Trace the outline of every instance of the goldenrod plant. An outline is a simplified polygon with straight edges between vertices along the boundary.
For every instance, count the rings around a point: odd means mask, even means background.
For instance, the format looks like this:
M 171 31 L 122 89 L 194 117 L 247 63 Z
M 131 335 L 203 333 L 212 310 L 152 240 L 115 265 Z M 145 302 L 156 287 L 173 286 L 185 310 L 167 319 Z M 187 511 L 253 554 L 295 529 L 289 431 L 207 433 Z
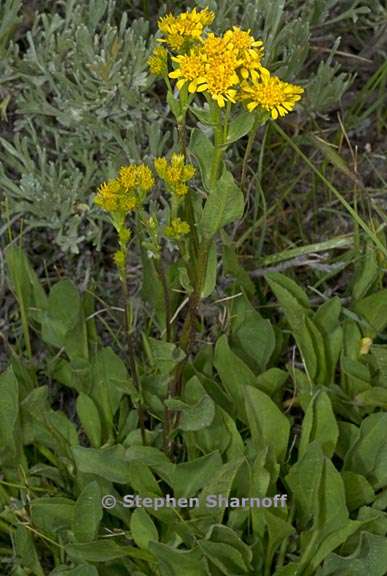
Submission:
M 175 117 L 180 137 L 180 150 L 171 154 L 171 158 L 162 157 L 154 159 L 154 171 L 167 192 L 169 221 L 163 229 L 157 230 L 157 239 L 163 236 L 177 243 L 190 285 L 188 303 L 183 311 L 185 318 L 181 333 L 174 337 L 170 328 L 171 314 L 164 264 L 160 264 L 161 254 L 160 244 L 147 254 L 157 261 L 156 268 L 164 291 L 166 332 L 168 340 L 177 344 L 187 357 L 191 353 L 195 338 L 195 323 L 207 276 L 214 273 L 216 258 L 209 262 L 209 253 L 215 250 L 215 239 L 224 227 L 242 216 L 244 208 L 243 193 L 224 161 L 227 148 L 245 136 L 249 136 L 243 165 L 241 186 L 243 186 L 248 158 L 257 129 L 270 119 L 277 120 L 293 110 L 305 91 L 301 86 L 282 81 L 262 65 L 263 42 L 253 37 L 249 31 L 235 26 L 218 36 L 208 29 L 216 16 L 211 10 L 193 10 L 176 15 L 169 14 L 161 18 L 158 25 L 162 37 L 148 61 L 150 72 L 164 78 L 167 91 L 167 100 Z M 101 184 L 95 199 L 96 204 L 109 213 L 119 238 L 119 248 L 115 256 L 127 301 L 126 276 L 127 243 L 132 235 L 140 238 L 147 237 L 150 214 L 145 214 L 146 193 L 155 185 L 149 167 L 141 164 L 120 167 L 119 178 Z M 169 398 L 183 394 L 183 360 L 177 367 L 169 387 Z M 210 138 L 203 129 L 192 127 L 189 147 L 186 141 L 186 119 L 191 112 L 212 131 Z M 190 184 L 195 175 L 195 169 L 189 160 L 195 157 L 200 166 L 201 181 L 193 188 Z M 172 446 L 170 436 L 173 431 L 168 410 L 164 429 L 166 445 Z M 134 224 L 134 233 L 127 228 L 126 219 L 132 212 L 137 214 Z M 133 380 L 138 381 L 133 358 L 131 364 Z
M 387 319 L 385 199 L 381 169 L 370 176 L 370 165 L 384 154 L 363 152 L 351 143 L 372 119 L 373 148 L 383 127 L 381 112 L 387 69 L 384 61 L 375 65 L 370 79 L 360 66 L 385 53 L 376 35 L 374 53 L 351 49 L 352 35 L 341 50 L 335 37 L 360 18 L 362 31 L 383 11 L 377 0 L 370 14 L 360 2 L 256 0 L 228 2 L 168 3 L 172 10 L 151 1 L 130 3 L 98 0 L 52 3 L 38 2 L 48 13 L 36 14 L 17 0 L 8 0 L 0 6 L 0 49 L 6 81 L 0 84 L 0 113 L 5 119 L 1 148 L 0 185 L 5 188 L 0 260 L 0 364 L 5 365 L 0 377 L 0 574 L 7 576 L 380 576 L 387 574 Z M 351 78 L 339 76 L 331 60 L 336 53 L 359 67 L 349 110 L 323 114 L 327 102 L 338 102 Z M 326 63 L 307 58 L 309 31 L 314 30 L 311 52 L 328 54 Z M 21 15 L 29 33 L 11 42 Z M 3 95 L 10 76 L 15 80 L 15 92 Z M 6 134 L 10 117 L 17 134 Z M 322 37 L 333 49 L 315 43 Z M 29 216 L 19 221 L 21 206 Z

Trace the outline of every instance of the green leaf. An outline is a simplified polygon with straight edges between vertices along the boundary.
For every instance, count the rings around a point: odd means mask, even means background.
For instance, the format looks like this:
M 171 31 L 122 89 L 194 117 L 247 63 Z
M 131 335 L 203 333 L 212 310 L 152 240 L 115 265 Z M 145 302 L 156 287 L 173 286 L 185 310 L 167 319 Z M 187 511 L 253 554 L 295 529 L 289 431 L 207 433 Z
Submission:
M 308 312 L 310 308 L 309 301 L 304 291 L 292 280 L 283 274 L 276 272 L 272 272 L 267 274 L 266 275 L 266 279 L 283 308 L 294 314 L 301 311 Z
M 333 370 L 329 362 L 329 354 L 326 345 L 326 336 L 312 319 L 307 298 L 304 292 L 293 281 L 279 273 L 269 273 L 266 277 L 269 284 L 284 310 L 287 319 L 292 329 L 298 347 L 302 355 L 307 372 L 311 383 L 323 385 L 331 384 L 330 380 Z
M 384 487 L 387 481 L 387 413 L 377 413 L 369 416 L 362 422 L 360 430 L 360 437 L 346 455 L 344 463 L 344 470 L 353 472 L 365 476 L 375 490 Z
M 241 556 L 244 562 L 245 568 L 249 569 L 251 568 L 250 564 L 253 558 L 253 554 L 251 548 L 245 543 L 241 539 L 238 533 L 231 529 L 230 527 L 219 524 L 210 527 L 206 536 L 206 540 L 216 543 L 226 544 L 231 547 L 237 550 Z
M 362 257 L 359 264 L 357 266 L 352 291 L 353 299 L 358 300 L 366 296 L 368 291 L 376 280 L 380 272 L 380 267 L 377 260 L 376 251 L 371 243 L 368 242 L 366 252 Z
M 343 557 L 336 554 L 332 554 L 327 558 L 321 571 L 321 576 L 362 576 L 366 575 L 373 576 L 384 576 L 387 571 L 387 538 L 364 532 L 361 535 L 359 543 L 355 551 L 349 556 Z
M 150 541 L 158 541 L 159 538 L 157 529 L 153 521 L 144 509 L 140 508 L 136 508 L 131 516 L 130 523 L 130 527 L 131 535 L 136 544 L 140 548 L 147 549 Z
M 257 377 L 255 386 L 269 396 L 272 397 L 282 388 L 289 377 L 288 373 L 278 368 L 271 368 L 264 372 Z
M 221 523 L 225 512 L 225 508 L 208 506 L 207 497 L 219 494 L 227 498 L 230 494 L 232 486 L 236 477 L 238 471 L 242 464 L 243 460 L 239 459 L 222 465 L 213 476 L 204 489 L 200 492 L 199 499 L 199 506 L 191 510 L 190 515 L 195 522 L 195 526 L 205 531 L 213 524 L 217 523 Z
M 148 552 L 129 546 L 128 544 L 120 545 L 112 540 L 102 539 L 90 543 L 68 544 L 65 548 L 66 553 L 73 559 L 77 561 L 102 562 L 107 562 L 128 557 L 139 559 L 139 560 L 152 561 L 152 557 Z
M 291 468 L 289 473 L 286 477 L 286 482 L 290 489 L 296 504 L 299 520 L 300 527 L 306 527 L 310 521 L 314 518 L 317 513 L 318 507 L 318 497 L 324 463 L 324 457 L 321 446 L 316 442 L 309 445 L 302 458 L 295 464 Z
M 268 543 L 266 560 L 268 563 L 272 562 L 275 553 L 277 549 L 285 539 L 291 535 L 295 530 L 292 525 L 273 511 L 266 509 L 264 511 L 264 515 L 267 527 L 269 540 Z
M 204 576 L 209 574 L 206 568 L 206 564 L 202 557 L 202 553 L 197 549 L 189 550 L 179 550 L 168 545 L 155 542 L 149 542 L 149 549 L 157 560 L 159 561 L 161 576 L 180 576 L 184 573 L 184 576 Z
M 199 226 L 204 238 L 208 240 L 212 239 L 219 230 L 228 224 L 242 217 L 244 208 L 244 197 L 239 187 L 237 186 L 231 173 L 226 170 L 217 182 L 215 188 L 210 193 L 205 204 Z
M 197 128 L 194 128 L 191 133 L 189 148 L 193 155 L 198 160 L 203 184 L 208 191 L 209 189 L 210 179 L 212 159 L 215 153 L 215 148 L 211 141 L 202 131 Z
M 292 562 L 286 566 L 282 567 L 278 570 L 276 570 L 273 576 L 299 576 L 300 574 L 300 567 L 299 563 L 294 563 Z
M 25 308 L 27 316 L 40 322 L 44 311 L 47 305 L 47 297 L 40 283 L 37 275 L 32 268 L 22 248 L 15 246 L 9 246 L 5 251 L 6 262 L 8 267 L 10 280 L 10 286 L 17 298 L 19 305 Z
M 178 428 L 184 431 L 197 431 L 210 426 L 214 419 L 215 413 L 215 405 L 213 400 L 206 394 L 201 397 L 201 398 L 196 404 L 190 405 L 178 400 L 171 399 L 165 401 L 165 405 L 170 409 L 179 411 L 181 416 L 179 420 Z
M 237 414 L 241 420 L 246 421 L 245 400 L 245 395 L 246 387 L 255 385 L 255 376 L 248 366 L 230 349 L 226 335 L 222 335 L 217 341 L 215 349 L 214 365 L 220 376 L 222 383 L 229 395 L 234 401 Z
M 336 420 L 329 397 L 325 391 L 320 391 L 317 395 L 313 397 L 309 404 L 303 421 L 302 430 L 299 448 L 299 454 L 301 458 L 305 454 L 308 444 L 314 441 L 319 442 L 323 451 L 328 457 L 332 457 L 338 440 L 339 432 Z
M 31 531 L 19 524 L 16 529 L 15 534 L 15 548 L 17 557 L 20 558 L 23 567 L 31 569 L 36 576 L 45 576 L 41 565 L 39 559 Z
M 378 370 L 378 380 L 381 386 L 387 387 L 387 346 L 379 345 L 373 345 L 371 348 L 371 355 L 374 360 Z
M 82 392 L 78 397 L 76 403 L 77 414 L 89 440 L 94 448 L 98 448 L 101 444 L 101 424 L 98 410 L 92 398 Z
M 174 494 L 176 498 L 189 498 L 195 496 L 199 490 L 203 489 L 212 479 L 222 465 L 222 459 L 218 451 L 217 451 L 193 460 L 181 463 L 177 465 L 171 478 L 172 486 L 174 490 Z
M 250 570 L 246 566 L 242 555 L 237 549 L 227 544 L 217 542 L 213 542 L 205 540 L 200 540 L 199 543 L 200 548 L 211 564 L 215 565 L 221 573 L 227 576 L 231 574 L 246 574 Z
M 43 339 L 50 344 L 60 347 L 63 346 L 66 335 L 77 325 L 81 310 L 81 299 L 78 290 L 70 279 L 64 279 L 53 286 L 48 297 L 47 310 L 47 315 L 44 320 L 42 330 Z
M 193 105 L 191 108 L 192 113 L 198 118 L 201 123 L 210 126 L 214 126 L 215 124 L 214 125 L 213 113 L 207 108 Z
M 234 142 L 238 140 L 249 133 L 253 126 L 255 121 L 255 115 L 247 111 L 243 111 L 232 119 L 229 125 L 226 143 L 229 144 Z
M 101 502 L 101 491 L 97 482 L 93 481 L 86 485 L 76 502 L 74 508 L 74 516 L 72 529 L 77 542 L 90 542 L 96 539 L 98 533 L 99 525 L 102 519 L 103 513 Z
M 375 498 L 374 490 L 366 478 L 362 475 L 347 471 L 343 471 L 342 475 L 344 483 L 346 495 L 346 500 L 347 506 L 350 511 L 355 510 L 366 504 L 371 503 Z
M 341 313 L 342 307 L 341 300 L 337 297 L 333 297 L 335 298 L 330 299 L 325 302 L 320 306 L 315 314 L 314 319 L 318 326 L 322 328 L 325 332 L 325 333 L 329 334 L 336 329 L 339 323 L 339 318 Z
M 79 447 L 73 448 L 74 459 L 79 471 L 88 474 L 94 474 L 110 481 L 125 484 L 129 482 L 130 474 L 130 466 L 125 460 L 125 450 L 122 446 L 118 445 L 117 446 L 98 449 Z
M 203 289 L 201 293 L 201 298 L 206 298 L 210 296 L 216 288 L 217 270 L 217 261 L 216 244 L 213 240 L 210 245 L 208 256 L 207 266 L 205 280 Z
M 168 91 L 167 94 L 167 102 L 172 112 L 176 119 L 179 119 L 182 113 L 181 107 L 179 99 L 175 98 L 172 92 Z
M 364 318 L 369 325 L 369 328 L 365 330 L 365 336 L 369 336 L 373 337 L 382 332 L 387 325 L 387 289 L 379 291 L 364 298 L 356 303 L 353 308 L 354 312 Z
M 379 407 L 387 410 L 387 388 L 377 387 L 372 388 L 364 391 L 357 395 L 354 399 L 356 405 L 363 407 Z
M 51 576 L 99 576 L 97 570 L 94 566 L 87 564 L 82 564 L 73 569 L 57 572 L 56 570 L 49 575 Z
M 119 407 L 123 394 L 131 392 L 130 382 L 125 364 L 111 348 L 103 348 L 93 357 L 91 367 L 91 380 L 92 386 L 90 394 L 100 410 L 105 433 L 106 435 L 112 434 L 113 426 L 113 418 Z
M 33 500 L 31 504 L 31 517 L 35 528 L 54 535 L 58 532 L 71 529 L 73 521 L 74 507 L 75 503 L 71 500 L 67 498 L 58 496 L 54 497 L 44 497 Z
M 150 365 L 161 375 L 167 375 L 183 360 L 185 356 L 184 352 L 173 343 L 163 341 L 147 336 L 143 334 L 144 343 Z
M 262 446 L 268 447 L 271 455 L 272 453 L 276 461 L 280 463 L 284 461 L 286 455 L 289 438 L 290 426 L 288 419 L 280 410 L 270 397 L 260 390 L 246 385 L 245 392 L 245 403 L 247 416 L 253 444 L 257 451 Z
M 252 364 L 257 372 L 264 372 L 275 348 L 275 336 L 273 328 L 270 321 L 260 317 L 256 314 L 251 314 L 232 334 L 232 343 L 237 352 L 241 351 L 240 355 L 246 362 Z
M 18 440 L 18 433 L 19 394 L 18 383 L 12 370 L 8 368 L 8 371 L 0 375 L 0 461 L 4 464 L 8 463 L 12 466 L 17 465 L 17 454 L 21 447 Z
M 248 273 L 240 264 L 237 253 L 234 247 L 233 242 L 227 235 L 225 231 L 221 231 L 221 235 L 223 246 L 223 270 L 225 275 L 231 274 L 235 279 L 242 289 L 243 288 L 248 296 L 253 296 L 255 293 L 255 286 Z

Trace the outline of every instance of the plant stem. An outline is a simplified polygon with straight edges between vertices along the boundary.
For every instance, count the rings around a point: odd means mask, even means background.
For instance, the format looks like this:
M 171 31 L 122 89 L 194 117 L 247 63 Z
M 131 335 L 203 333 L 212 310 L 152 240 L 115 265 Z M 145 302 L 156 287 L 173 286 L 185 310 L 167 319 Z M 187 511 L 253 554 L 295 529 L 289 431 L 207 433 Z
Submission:
M 16 288 L 16 292 L 17 298 L 19 302 L 20 312 L 21 319 L 25 345 L 27 353 L 29 360 L 32 360 L 32 349 L 29 330 L 28 318 L 25 305 L 20 287 L 17 282 Z
M 188 310 L 183 327 L 179 342 L 180 348 L 184 351 L 186 355 L 184 359 L 176 368 L 173 381 L 171 382 L 170 393 L 173 397 L 182 395 L 182 383 L 183 371 L 195 340 L 195 322 L 203 288 L 205 282 L 208 260 L 208 256 L 211 239 L 203 239 L 198 246 L 197 252 L 194 288 L 189 300 Z M 215 132 L 214 136 L 215 142 L 215 152 L 212 161 L 210 176 L 210 191 L 213 191 L 219 177 L 219 172 L 224 152 L 224 146 L 227 135 L 227 127 L 221 121 L 221 109 L 217 106 L 213 108 L 215 123 Z M 179 420 L 179 413 L 176 413 L 173 424 L 168 431 L 168 436 L 173 429 L 177 427 Z M 168 446 L 170 452 L 173 447 L 169 441 Z M 226 112 L 225 122 L 226 124 L 228 116 Z M 194 215 L 192 215 L 194 224 Z
M 159 260 L 155 262 L 155 266 L 162 286 L 166 318 L 166 337 L 168 342 L 172 342 L 171 317 L 172 319 L 171 309 L 171 305 L 169 296 L 168 285 L 165 271 L 164 264 L 162 260 L 162 254 Z
M 125 328 L 127 340 L 128 354 L 129 365 L 134 384 L 139 393 L 140 397 L 139 404 L 137 409 L 143 445 L 146 445 L 145 426 L 144 422 L 145 416 L 143 404 L 142 391 L 140 380 L 138 376 L 135 357 L 133 336 L 131 330 L 129 298 L 127 283 L 127 277 L 126 266 L 123 266 L 122 273 L 121 282 L 124 301 L 124 306 L 125 310 L 124 315 Z
M 241 177 L 240 186 L 241 190 L 244 191 L 245 182 L 247 174 L 247 166 L 248 162 L 254 142 L 257 132 L 259 125 L 259 118 L 257 114 L 254 123 L 249 135 L 247 144 L 243 160 Z

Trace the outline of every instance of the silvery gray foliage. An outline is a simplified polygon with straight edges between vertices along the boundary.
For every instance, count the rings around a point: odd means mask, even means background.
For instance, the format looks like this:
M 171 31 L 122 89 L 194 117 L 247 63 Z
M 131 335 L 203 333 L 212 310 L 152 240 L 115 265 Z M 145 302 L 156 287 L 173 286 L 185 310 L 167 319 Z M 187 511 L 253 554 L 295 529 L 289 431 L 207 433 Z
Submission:
M 63 12 L 37 14 L 23 41 L 26 45 L 24 51 L 12 43 L 8 45 L 8 58 L 2 62 L 3 91 L 9 96 L 13 109 L 13 134 L 6 133 L 0 141 L 0 185 L 6 195 L 8 212 L 21 214 L 28 227 L 49 227 L 54 233 L 56 241 L 62 249 L 77 253 L 81 242 L 86 239 L 97 243 L 101 228 L 95 225 L 97 214 L 91 203 L 92 193 L 101 181 L 112 175 L 118 166 L 130 161 L 138 161 L 150 154 L 160 155 L 168 134 L 163 122 L 163 109 L 146 95 L 152 83 L 147 71 L 147 59 L 151 50 L 151 40 L 148 23 L 142 19 L 129 21 L 128 13 L 118 11 L 116 1 L 93 0 L 83 3 L 67 0 L 63 5 Z M 10 2 L 12 6 L 20 8 L 20 4 Z
M 120 164 L 162 154 L 165 142 L 170 138 L 164 104 L 151 89 L 153 80 L 148 76 L 146 62 L 154 43 L 147 21 L 141 18 L 133 20 L 123 8 L 128 5 L 117 0 L 61 1 L 57 11 L 30 13 L 33 22 L 23 23 L 23 3 L 19 0 L 6 0 L 0 9 L 0 118 L 10 116 L 12 131 L 0 128 L 0 188 L 7 199 L 7 213 L 21 215 L 28 227 L 46 227 L 51 229 L 57 243 L 63 250 L 78 253 L 81 241 L 88 240 L 98 244 L 101 231 L 96 210 L 92 204 L 92 193 L 100 182 L 113 175 Z M 310 114 L 325 112 L 338 103 L 351 81 L 351 77 L 340 70 L 333 57 L 341 39 L 333 39 L 331 53 L 321 59 L 314 73 L 303 72 L 311 51 L 311 38 L 315 30 L 341 20 L 355 21 L 369 10 L 365 2 L 358 0 L 276 0 L 235 0 L 197 0 L 198 8 L 208 6 L 216 12 L 216 27 L 221 31 L 237 22 L 265 42 L 265 64 L 284 80 L 301 83 L 306 89 L 301 105 Z M 187 8 L 186 3 L 176 3 L 177 12 Z

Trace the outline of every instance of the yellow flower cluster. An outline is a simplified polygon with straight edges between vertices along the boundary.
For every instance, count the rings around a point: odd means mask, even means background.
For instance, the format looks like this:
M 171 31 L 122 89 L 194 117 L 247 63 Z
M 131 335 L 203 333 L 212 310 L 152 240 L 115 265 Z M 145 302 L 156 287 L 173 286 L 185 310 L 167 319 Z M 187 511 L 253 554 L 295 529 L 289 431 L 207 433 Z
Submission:
M 159 76 L 165 76 L 168 72 L 168 53 L 166 49 L 161 46 L 157 46 L 153 51 L 147 62 L 149 67 L 151 74 Z
M 173 153 L 169 163 L 166 158 L 163 157 L 155 159 L 154 164 L 158 175 L 167 185 L 170 191 L 178 197 L 184 196 L 188 191 L 188 187 L 186 183 L 188 181 L 194 176 L 195 172 L 193 165 L 185 163 L 183 154 Z
M 165 228 L 165 235 L 173 239 L 178 240 L 182 238 L 182 237 L 190 232 L 190 227 L 188 223 L 184 221 L 177 217 L 177 218 L 172 219 L 170 225 Z
M 185 47 L 187 47 L 193 42 L 199 40 L 206 26 L 212 23 L 216 14 L 206 8 L 198 12 L 195 7 L 192 11 L 188 11 L 177 16 L 169 14 L 159 20 L 158 26 L 161 33 L 167 37 L 159 40 L 161 42 L 165 42 L 173 50 L 180 50 Z
M 293 110 L 296 104 L 301 98 L 303 91 L 302 87 L 281 81 L 278 77 L 272 76 L 266 70 L 259 79 L 253 79 L 251 83 L 246 82 L 242 84 L 241 91 L 241 99 L 246 101 L 248 110 L 252 111 L 259 107 L 270 113 L 272 118 L 276 119 L 280 116 L 284 116 L 289 112 Z
M 103 183 L 99 187 L 94 201 L 99 206 L 108 212 L 125 214 L 134 210 L 138 207 L 142 200 L 144 193 L 148 193 L 154 185 L 154 178 L 150 169 L 143 163 L 138 165 L 130 165 L 121 167 L 117 178 Z
M 168 15 L 159 20 L 159 30 L 166 37 L 161 39 L 173 51 L 179 53 L 170 55 L 176 68 L 167 75 L 171 78 L 177 80 L 176 86 L 179 91 L 186 85 L 189 93 L 207 93 L 222 109 L 227 101 L 232 103 L 243 102 L 250 112 L 257 108 L 270 113 L 273 119 L 284 115 L 293 109 L 303 93 L 303 88 L 283 82 L 262 66 L 263 42 L 255 39 L 248 30 L 235 26 L 225 32 L 221 37 L 210 32 L 204 35 L 205 27 L 213 21 L 214 14 L 206 9 L 199 12 L 195 9 L 176 16 Z M 166 74 L 164 63 L 167 67 L 167 56 L 160 54 L 158 61 L 154 59 L 150 62 L 151 72 Z

